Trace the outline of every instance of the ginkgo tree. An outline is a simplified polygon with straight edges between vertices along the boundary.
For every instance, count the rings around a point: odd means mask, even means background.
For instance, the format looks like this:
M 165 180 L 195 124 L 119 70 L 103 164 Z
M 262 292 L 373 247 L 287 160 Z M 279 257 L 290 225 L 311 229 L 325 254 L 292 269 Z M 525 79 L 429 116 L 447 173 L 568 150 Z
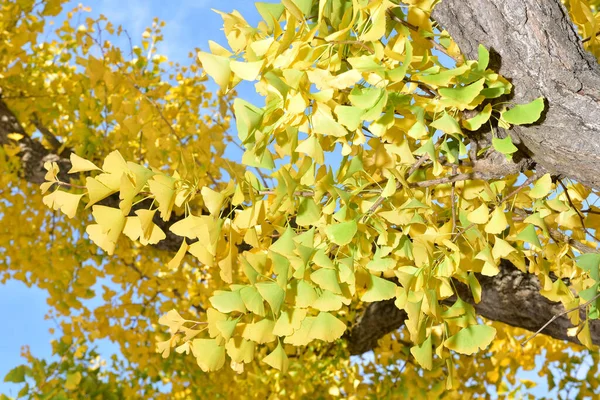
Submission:
M 0 125 L 2 175 L 1 228 L 2 279 L 17 279 L 46 290 L 58 329 L 55 350 L 61 361 L 50 364 L 28 355 L 29 364 L 11 370 L 6 380 L 24 384 L 21 396 L 102 396 L 111 390 L 126 398 L 265 398 L 348 397 L 352 398 L 457 397 L 525 392 L 536 383 L 518 378 L 519 369 L 533 370 L 540 355 L 550 389 L 583 397 L 598 395 L 595 344 L 600 343 L 599 304 L 600 269 L 598 200 L 600 143 L 599 5 L 597 1 L 519 0 L 289 0 L 255 5 L 263 21 L 252 27 L 239 12 L 221 13 L 227 45 L 210 42 L 207 50 L 192 53 L 190 65 L 178 65 L 157 54 L 163 24 L 156 19 L 137 44 L 123 49 L 110 42 L 129 34 L 102 17 L 72 26 L 87 9 L 62 10 L 62 1 L 4 1 L 0 13 L 2 31 Z M 100 373 L 94 343 L 106 338 L 120 345 L 111 369 Z M 235 95 L 241 81 L 252 82 L 265 104 L 253 104 Z M 50 28 L 45 22 L 64 11 L 64 25 Z M 586 380 L 575 381 L 568 376 L 587 367 Z M 244 155 L 231 160 L 228 150 L 236 145 Z M 218 94 L 205 89 L 207 78 L 218 85 Z M 349 358 L 372 351 L 369 358 Z

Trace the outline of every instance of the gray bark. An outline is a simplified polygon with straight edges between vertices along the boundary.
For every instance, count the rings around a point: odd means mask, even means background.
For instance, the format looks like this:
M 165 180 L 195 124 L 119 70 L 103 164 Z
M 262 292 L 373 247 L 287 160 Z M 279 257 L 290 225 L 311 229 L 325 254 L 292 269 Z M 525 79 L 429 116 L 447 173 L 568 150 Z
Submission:
M 566 176 L 593 188 L 600 189 L 600 68 L 593 56 L 585 51 L 560 0 L 444 0 L 434 8 L 433 17 L 449 32 L 467 59 L 478 59 L 478 44 L 483 44 L 492 54 L 492 68 L 511 81 L 514 86 L 514 103 L 526 103 L 542 95 L 547 101 L 547 109 L 539 123 L 530 126 L 513 128 L 510 133 L 523 150 L 537 163 L 553 174 Z

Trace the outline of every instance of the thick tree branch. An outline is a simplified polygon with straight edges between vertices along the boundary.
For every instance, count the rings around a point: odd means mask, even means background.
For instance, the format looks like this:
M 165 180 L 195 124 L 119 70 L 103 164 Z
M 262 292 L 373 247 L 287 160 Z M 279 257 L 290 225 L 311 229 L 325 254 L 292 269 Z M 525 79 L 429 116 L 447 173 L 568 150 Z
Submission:
M 472 304 L 478 314 L 488 319 L 535 332 L 545 325 L 549 320 L 557 316 L 553 323 L 548 325 L 541 333 L 557 339 L 564 340 L 574 343 L 580 343 L 576 337 L 567 336 L 567 330 L 573 326 L 566 315 L 559 315 L 565 311 L 561 303 L 551 301 L 540 294 L 541 287 L 538 278 L 534 275 L 521 272 L 508 261 L 503 260 L 500 267 L 500 273 L 493 277 L 476 274 L 482 289 L 481 302 L 475 304 L 469 286 L 454 280 L 460 298 Z M 381 302 L 373 303 L 366 307 L 365 311 L 350 330 L 348 337 L 350 354 L 360 354 L 376 348 L 378 339 L 402 326 L 406 318 L 406 312 L 395 309 L 394 299 Z M 596 344 L 600 344 L 600 320 L 591 320 L 590 327 L 592 341 Z M 447 305 L 452 305 L 456 299 L 454 297 L 443 301 Z M 584 310 L 580 310 L 581 318 L 585 318 Z

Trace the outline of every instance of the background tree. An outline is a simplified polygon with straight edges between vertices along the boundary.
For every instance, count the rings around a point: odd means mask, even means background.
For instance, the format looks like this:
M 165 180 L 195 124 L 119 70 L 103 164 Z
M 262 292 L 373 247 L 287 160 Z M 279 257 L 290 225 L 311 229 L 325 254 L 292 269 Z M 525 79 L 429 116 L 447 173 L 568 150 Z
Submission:
M 4 1 L 0 15 L 2 30 L 0 124 L 2 155 L 1 247 L 3 279 L 19 279 L 47 290 L 62 333 L 57 349 L 61 363 L 33 371 L 37 361 L 9 373 L 10 381 L 44 381 L 53 367 L 75 392 L 84 378 L 98 394 L 113 382 L 125 397 L 296 397 L 317 393 L 323 396 L 457 396 L 524 389 L 514 381 L 519 368 L 532 369 L 536 355 L 545 354 L 549 386 L 592 396 L 597 390 L 595 361 L 579 383 L 567 377 L 587 362 L 584 349 L 600 342 L 597 307 L 600 257 L 598 253 L 598 181 L 600 90 L 597 2 L 545 0 L 343 1 L 284 0 L 281 4 L 257 3 L 263 22 L 252 28 L 239 13 L 222 14 L 229 50 L 213 42 L 190 66 L 170 64 L 153 50 L 161 38 L 161 23 L 156 20 L 137 46 L 124 51 L 112 45 L 107 36 L 128 34 L 102 18 L 73 27 L 74 14 L 45 41 L 40 39 L 46 18 L 61 12 L 61 2 Z M 117 342 L 123 357 L 115 372 L 101 379 L 76 367 L 88 363 L 87 343 L 102 338 Z M 242 80 L 253 81 L 266 102 L 262 108 L 235 97 L 234 87 Z M 244 149 L 241 161 L 228 160 L 225 149 L 234 144 Z M 204 89 L 205 73 L 221 87 L 217 97 Z M 351 362 L 348 356 L 374 350 L 373 361 Z M 89 307 L 88 299 L 102 299 L 102 305 Z M 234 117 L 236 134 L 229 129 Z

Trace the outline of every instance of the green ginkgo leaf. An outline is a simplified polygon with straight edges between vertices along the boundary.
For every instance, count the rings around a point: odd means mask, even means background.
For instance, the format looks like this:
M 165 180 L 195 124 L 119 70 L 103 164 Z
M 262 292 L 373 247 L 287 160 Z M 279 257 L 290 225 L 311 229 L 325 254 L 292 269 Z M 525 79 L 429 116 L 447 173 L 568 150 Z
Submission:
M 515 239 L 524 241 L 540 249 L 542 248 L 540 241 L 533 224 L 529 224 L 526 228 L 521 231 Z
M 496 329 L 490 326 L 484 325 L 473 325 L 462 329 L 456 334 L 444 341 L 444 346 L 449 349 L 465 355 L 469 355 L 473 354 L 479 350 L 485 350 L 496 336 Z
M 343 246 L 350 243 L 354 237 L 357 231 L 357 224 L 355 220 L 346 222 L 330 225 L 326 227 L 326 233 L 330 241 L 340 246 Z
M 225 359 L 225 347 L 219 345 L 216 339 L 194 339 L 192 343 L 192 351 L 200 367 L 204 372 L 215 371 L 219 369 L 224 365 Z
M 322 312 L 314 318 L 310 327 L 310 336 L 311 338 L 330 342 L 340 338 L 346 329 L 346 325 L 330 313 Z
M 289 361 L 284 349 L 280 342 L 277 347 L 268 355 L 261 360 L 270 366 L 281 371 L 285 373 L 288 367 Z
M 275 282 L 260 282 L 255 285 L 262 298 L 264 298 L 270 306 L 274 314 L 279 314 L 280 309 L 285 297 L 285 291 Z
M 540 117 L 545 106 L 543 97 L 540 97 L 527 104 L 518 105 L 502 113 L 501 118 L 506 122 L 515 125 L 531 124 L 537 121 Z
M 245 305 L 248 310 L 257 315 L 261 316 L 265 316 L 264 302 L 263 298 L 255 287 L 251 286 L 246 286 L 239 291 L 241 298 Z
M 433 365 L 433 358 L 432 343 L 431 336 L 428 336 L 424 342 L 419 345 L 413 346 L 410 351 L 413 356 L 419 364 L 422 367 L 427 370 L 431 370 Z
M 385 300 L 395 297 L 396 291 L 396 284 L 388 280 L 373 275 L 369 275 L 370 280 L 367 291 L 361 296 L 361 301 L 368 302 L 373 302 Z
M 217 290 L 209 300 L 211 304 L 214 308 L 220 312 L 225 313 L 230 313 L 236 311 L 243 313 L 247 311 L 239 291 L 221 291 Z
M 495 150 L 499 152 L 508 156 L 518 151 L 518 148 L 514 145 L 510 136 L 506 136 L 508 137 L 501 139 L 496 137 L 492 138 L 492 144 Z
M 454 88 L 441 88 L 437 90 L 442 97 L 442 100 L 450 105 L 463 109 L 469 106 L 481 92 L 484 86 L 485 79 L 483 78 L 466 86 Z

